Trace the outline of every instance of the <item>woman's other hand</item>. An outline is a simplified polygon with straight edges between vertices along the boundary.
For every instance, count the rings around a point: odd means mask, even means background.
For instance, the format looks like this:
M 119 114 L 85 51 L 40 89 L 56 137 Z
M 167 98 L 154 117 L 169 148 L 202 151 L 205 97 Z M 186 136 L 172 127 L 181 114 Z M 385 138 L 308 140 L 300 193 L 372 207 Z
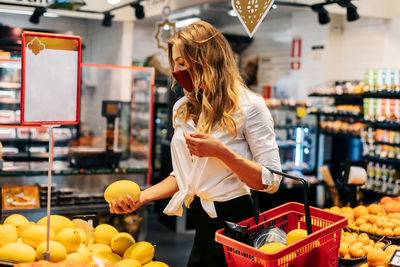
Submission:
M 193 133 L 190 134 L 183 130 L 184 138 L 185 136 L 187 146 L 191 154 L 200 157 L 213 157 L 220 158 L 226 149 L 225 145 L 217 139 L 209 134 Z
M 118 202 L 116 201 L 109 203 L 110 212 L 112 213 L 119 214 L 123 214 L 130 213 L 136 210 L 144 204 L 147 202 L 144 199 L 143 194 L 142 194 L 137 202 L 134 202 L 132 198 L 128 195 L 127 197 L 123 198 L 121 197 Z

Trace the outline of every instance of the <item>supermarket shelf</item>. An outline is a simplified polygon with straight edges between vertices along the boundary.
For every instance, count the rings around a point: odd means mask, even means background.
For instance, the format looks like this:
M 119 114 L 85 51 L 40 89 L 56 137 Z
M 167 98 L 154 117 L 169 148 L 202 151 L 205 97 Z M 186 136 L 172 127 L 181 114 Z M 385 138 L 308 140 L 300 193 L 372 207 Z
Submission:
M 77 205 L 55 206 L 51 206 L 51 214 L 75 214 L 73 215 L 93 213 L 109 212 L 109 203 L 99 203 L 101 204 Z M 22 214 L 37 213 L 47 213 L 47 207 L 40 207 L 42 208 L 24 209 L 2 210 L 2 217 L 6 217 L 13 214 L 18 213 Z M 154 203 L 150 202 L 140 207 L 138 210 L 144 210 L 154 205 Z
M 91 204 L 89 205 L 80 205 L 58 206 L 54 206 L 51 208 L 52 214 L 67 214 L 79 212 L 80 213 L 95 213 L 99 212 L 108 211 L 109 209 L 109 205 L 107 204 Z M 20 213 L 25 214 L 30 213 L 45 212 L 48 210 L 45 208 L 38 208 L 34 209 L 28 209 L 6 210 L 2 210 L 2 215 L 4 216 L 8 216 L 15 213 Z
M 391 143 L 387 142 L 377 141 L 372 142 L 374 143 L 364 142 L 368 144 L 382 145 L 386 145 L 396 147 L 400 147 L 400 144 Z
M 36 161 L 34 162 L 41 161 L 48 161 L 48 153 L 39 153 L 36 155 L 35 156 L 36 153 L 31 153 L 31 155 L 28 155 L 28 153 L 17 153 L 19 154 L 11 155 L 4 155 L 3 157 L 4 161 L 11 161 L 15 162 L 28 161 Z M 60 161 L 64 160 L 68 160 L 68 155 L 63 155 L 65 156 L 56 156 L 55 155 L 54 160 L 60 160 Z
M 359 114 L 351 114 L 339 113 L 335 113 L 319 112 L 310 112 L 309 114 L 315 115 L 319 114 L 320 115 L 328 116 L 339 117 L 353 118 L 358 119 L 363 119 L 363 116 Z
M 379 122 L 375 121 L 363 120 L 362 122 L 369 124 L 369 126 L 376 128 L 390 129 L 394 129 L 396 130 L 400 129 L 400 123 L 392 122 Z
M 3 139 L 1 141 L 3 145 L 3 146 L 12 145 L 17 143 L 22 144 L 29 144 L 33 146 L 38 145 L 45 145 L 47 146 L 49 142 L 48 140 L 38 140 L 30 139 L 32 140 L 26 139 Z M 57 146 L 69 145 L 68 144 L 74 139 L 67 139 L 61 140 L 62 139 L 54 141 L 54 145 Z
M 18 109 L 20 108 L 20 104 L 19 102 L 17 103 L 11 103 L 0 101 L 0 109 Z
M 381 197 L 386 196 L 398 196 L 396 195 L 391 194 L 375 191 L 375 190 L 363 188 L 361 186 L 360 190 L 366 193 L 370 194 L 374 194 Z
M 363 94 L 363 97 L 368 98 L 387 98 L 396 99 L 400 99 L 400 93 L 398 92 L 368 92 Z
M 276 125 L 275 124 L 274 129 L 287 129 L 302 128 L 307 128 L 312 129 L 313 127 L 314 126 L 306 125 Z
M 98 174 L 122 174 L 126 173 L 133 174 L 145 174 L 148 172 L 148 168 L 132 167 L 126 168 L 121 167 L 117 168 L 78 168 L 73 168 L 57 169 L 53 170 L 53 175 L 65 175 Z M 44 170 L 0 170 L 0 176 L 27 176 L 44 175 L 48 174 L 47 168 Z
M 333 131 L 323 130 L 321 133 L 325 135 L 329 135 L 340 136 L 347 137 L 360 138 L 360 136 L 355 134 L 350 133 L 338 132 Z
M 312 148 L 310 144 L 305 142 L 301 143 L 296 143 L 290 142 L 292 143 L 283 142 L 279 142 L 278 140 L 277 144 L 279 148 L 294 148 L 298 145 L 302 147 Z
M 364 159 L 370 161 L 378 162 L 387 164 L 395 166 L 400 167 L 400 160 L 396 159 L 387 159 L 376 157 L 367 156 L 363 156 Z
M 385 98 L 400 99 L 400 93 L 398 92 L 391 92 L 384 91 L 380 92 L 368 92 L 361 94 L 319 94 L 315 93 L 307 95 L 310 97 L 336 97 L 351 98 L 349 97 L 356 98 Z
M 355 99 L 360 99 L 364 97 L 363 94 L 322 94 L 314 93 L 307 96 L 312 97 L 331 97 L 338 98 Z

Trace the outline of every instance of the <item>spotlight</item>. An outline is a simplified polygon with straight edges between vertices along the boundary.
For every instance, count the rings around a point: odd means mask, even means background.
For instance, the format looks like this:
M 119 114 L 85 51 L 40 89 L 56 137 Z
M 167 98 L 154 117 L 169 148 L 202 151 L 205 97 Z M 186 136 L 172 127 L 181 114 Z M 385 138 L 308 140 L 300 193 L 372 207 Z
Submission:
M 131 5 L 135 10 L 135 15 L 137 19 L 143 19 L 145 17 L 144 8 L 140 3 L 140 1 L 139 1 L 135 3 L 132 3 Z
M 104 17 L 102 23 L 103 26 L 106 27 L 111 27 L 112 25 L 112 18 L 115 16 L 113 15 L 109 12 L 105 12 L 107 13 L 104 13 Z
M 360 17 L 357 11 L 357 7 L 353 4 L 352 5 L 351 0 L 339 0 L 338 3 L 341 7 L 347 8 L 347 21 L 351 22 L 354 21 L 358 20 Z
M 36 7 L 34 11 L 29 20 L 31 23 L 38 24 L 40 20 L 40 17 L 46 12 L 46 8 L 42 7 Z
M 323 4 L 314 4 L 316 5 L 312 5 L 311 8 L 313 11 L 318 13 L 318 19 L 320 24 L 323 25 L 328 24 L 330 21 L 330 19 L 328 11 L 325 9 Z

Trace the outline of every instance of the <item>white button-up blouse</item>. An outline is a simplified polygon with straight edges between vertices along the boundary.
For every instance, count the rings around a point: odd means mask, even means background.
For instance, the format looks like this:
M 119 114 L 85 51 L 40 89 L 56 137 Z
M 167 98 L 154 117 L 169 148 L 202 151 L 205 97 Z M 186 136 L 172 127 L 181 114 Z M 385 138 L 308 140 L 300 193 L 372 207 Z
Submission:
M 250 194 L 250 188 L 227 166 L 217 158 L 191 156 L 186 144 L 183 132 L 193 133 L 197 130 L 194 121 L 190 120 L 186 123 L 177 118 L 173 123 L 175 131 L 171 143 L 171 153 L 173 169 L 172 175 L 176 177 L 179 190 L 173 196 L 164 211 L 165 214 L 182 216 L 182 205 L 189 207 L 195 195 L 199 196 L 203 208 L 211 218 L 217 217 L 213 201 L 227 201 L 237 197 Z M 279 187 L 281 177 L 270 172 L 265 166 L 280 171 L 281 169 L 278 149 L 273 128 L 273 119 L 262 97 L 244 89 L 240 89 L 239 105 L 243 113 L 242 121 L 237 125 L 237 135 L 236 139 L 229 132 L 217 131 L 210 133 L 216 138 L 236 153 L 247 159 L 257 162 L 262 165 L 262 183 L 269 186 L 263 191 L 273 194 Z M 187 98 L 183 97 L 175 103 L 173 110 L 174 116 L 178 107 L 186 103 Z M 234 116 L 238 121 L 241 115 L 237 112 Z

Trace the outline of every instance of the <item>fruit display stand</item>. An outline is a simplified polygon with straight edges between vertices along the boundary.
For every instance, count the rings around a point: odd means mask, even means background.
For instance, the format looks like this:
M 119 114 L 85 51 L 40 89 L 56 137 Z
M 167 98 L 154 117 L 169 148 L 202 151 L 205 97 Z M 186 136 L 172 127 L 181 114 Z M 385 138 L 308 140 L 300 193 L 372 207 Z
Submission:
M 304 238 L 293 243 L 274 253 L 265 253 L 260 250 L 231 238 L 224 235 L 224 229 L 221 229 L 216 232 L 215 240 L 223 245 L 226 261 L 229 267 L 243 267 L 250 266 L 255 267 L 296 266 L 337 266 L 338 262 L 338 253 L 342 229 L 347 225 L 347 218 L 343 216 L 312 207 L 308 207 L 307 182 L 303 179 L 272 170 L 269 171 L 293 179 L 301 181 L 304 186 L 304 205 L 298 203 L 292 202 L 285 204 L 264 212 L 259 215 L 259 219 L 255 218 L 250 218 L 237 224 L 248 227 L 249 235 L 272 226 L 278 227 L 287 233 L 295 229 L 307 229 L 308 235 Z
M 361 266 L 365 267 L 388 266 L 388 262 L 392 256 L 395 250 L 400 250 L 400 213 L 398 207 L 400 206 L 398 197 L 391 197 L 385 196 L 377 203 L 372 203 L 367 206 L 359 205 L 353 208 L 349 207 L 342 207 L 334 206 L 325 210 L 336 214 L 348 217 L 348 225 L 343 233 L 339 251 L 339 266 Z

